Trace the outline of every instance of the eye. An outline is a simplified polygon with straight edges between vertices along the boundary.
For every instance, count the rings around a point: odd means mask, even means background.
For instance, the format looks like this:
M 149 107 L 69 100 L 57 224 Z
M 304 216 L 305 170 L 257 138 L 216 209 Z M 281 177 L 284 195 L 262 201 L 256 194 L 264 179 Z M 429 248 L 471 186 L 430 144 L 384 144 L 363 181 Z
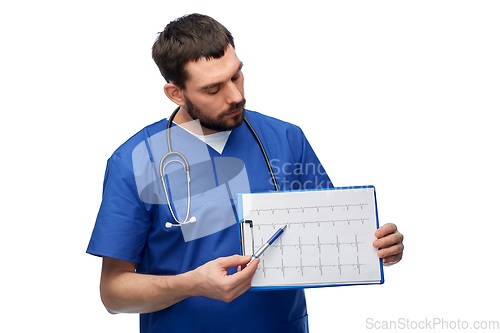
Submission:
M 233 82 L 238 80 L 240 77 L 239 73 L 238 75 L 236 75 L 231 79 Z
M 206 92 L 210 95 L 213 95 L 217 94 L 220 90 L 220 86 L 218 86 Z

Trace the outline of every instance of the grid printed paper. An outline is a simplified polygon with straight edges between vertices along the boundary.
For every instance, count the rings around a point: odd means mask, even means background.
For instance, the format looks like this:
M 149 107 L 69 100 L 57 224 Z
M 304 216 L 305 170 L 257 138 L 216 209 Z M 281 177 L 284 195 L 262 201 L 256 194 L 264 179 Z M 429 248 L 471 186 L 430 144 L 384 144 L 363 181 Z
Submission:
M 251 220 L 253 225 L 243 222 L 242 229 L 242 252 L 246 255 L 255 253 L 280 227 L 287 224 L 285 231 L 261 257 L 261 261 L 252 282 L 253 287 L 313 286 L 355 284 L 382 283 L 382 271 L 377 251 L 372 245 L 375 238 L 374 233 L 378 226 L 374 187 L 369 187 L 318 191 L 274 192 L 265 193 L 242 194 L 240 200 L 240 221 Z

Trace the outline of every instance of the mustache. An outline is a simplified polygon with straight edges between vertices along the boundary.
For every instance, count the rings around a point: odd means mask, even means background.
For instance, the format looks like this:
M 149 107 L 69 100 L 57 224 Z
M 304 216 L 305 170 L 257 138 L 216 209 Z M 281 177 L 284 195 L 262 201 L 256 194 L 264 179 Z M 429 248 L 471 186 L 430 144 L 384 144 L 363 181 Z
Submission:
M 237 103 L 230 107 L 228 111 L 225 113 L 227 114 L 231 113 L 239 109 L 244 107 L 246 103 L 246 99 L 244 97 L 243 100 L 241 102 Z

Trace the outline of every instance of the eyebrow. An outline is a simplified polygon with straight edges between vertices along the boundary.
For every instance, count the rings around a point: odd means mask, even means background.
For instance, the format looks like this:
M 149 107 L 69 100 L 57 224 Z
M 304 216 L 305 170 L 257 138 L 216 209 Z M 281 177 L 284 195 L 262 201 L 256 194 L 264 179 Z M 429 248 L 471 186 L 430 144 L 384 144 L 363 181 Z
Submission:
M 201 90 L 208 90 L 216 87 L 222 84 L 222 82 L 219 82 L 217 83 L 208 84 L 208 85 L 202 87 Z M 240 72 L 243 66 L 243 64 L 240 60 L 240 64 L 237 71 L 234 73 L 232 77 L 233 77 L 239 72 Z

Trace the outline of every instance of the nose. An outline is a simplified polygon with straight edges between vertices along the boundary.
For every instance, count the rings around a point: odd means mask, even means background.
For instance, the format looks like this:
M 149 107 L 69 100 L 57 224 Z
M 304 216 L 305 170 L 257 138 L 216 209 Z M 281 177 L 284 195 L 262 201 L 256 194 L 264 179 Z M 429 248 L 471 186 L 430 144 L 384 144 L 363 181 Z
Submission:
M 226 98 L 226 102 L 229 104 L 235 104 L 240 103 L 243 99 L 243 92 L 239 90 L 237 85 L 233 82 L 231 82 L 228 86 Z

